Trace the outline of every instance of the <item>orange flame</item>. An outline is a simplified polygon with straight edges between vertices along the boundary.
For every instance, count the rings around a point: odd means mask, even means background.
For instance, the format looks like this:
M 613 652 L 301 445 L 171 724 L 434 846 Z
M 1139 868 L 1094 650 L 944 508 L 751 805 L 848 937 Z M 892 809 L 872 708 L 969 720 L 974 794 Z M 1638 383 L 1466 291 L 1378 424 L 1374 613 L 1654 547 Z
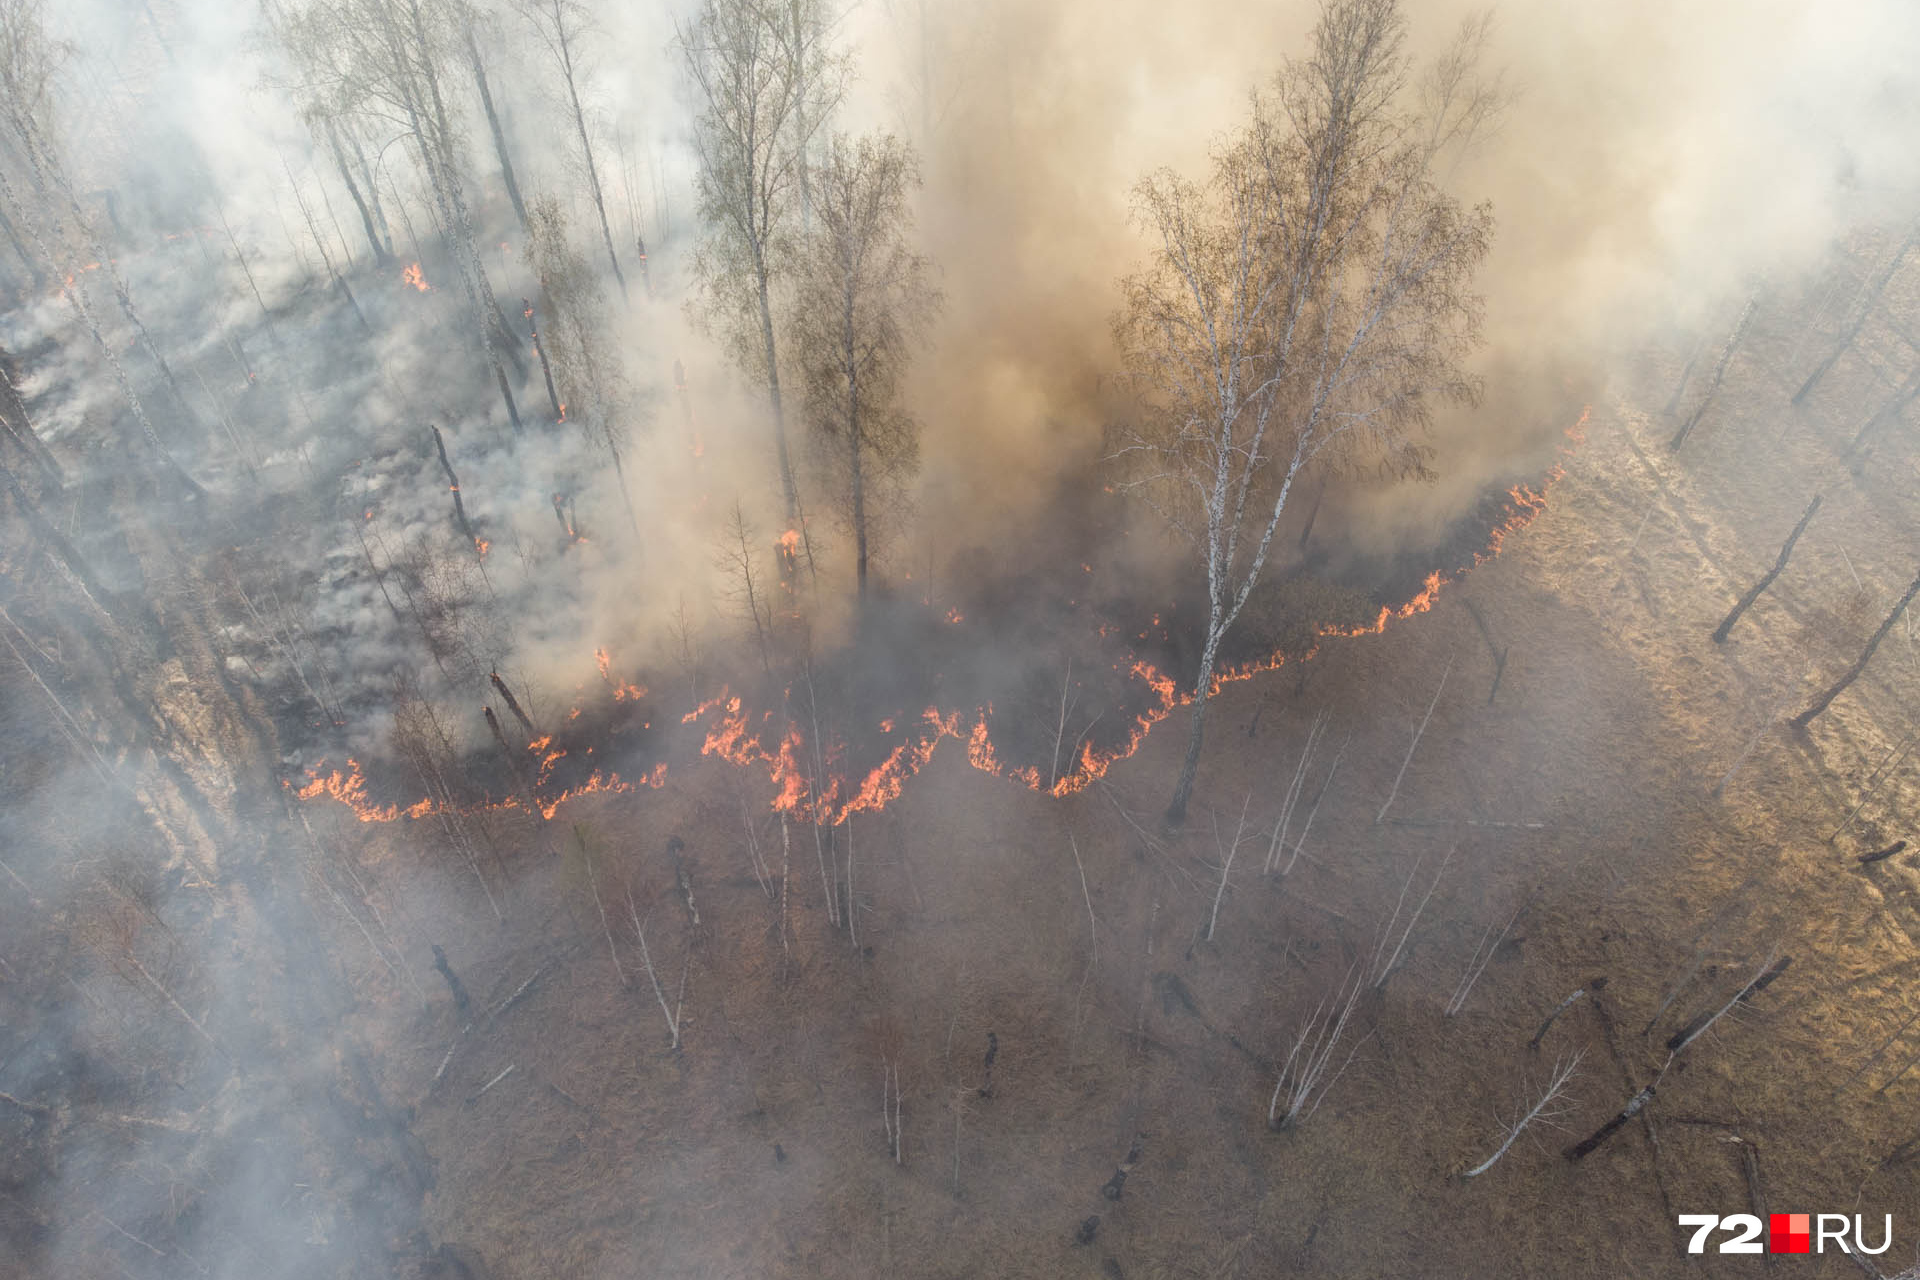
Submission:
M 1139 749 L 1151 729 L 1197 697 L 1144 659 L 1133 659 L 1113 669 L 1141 682 L 1151 694 L 1151 704 L 1135 715 L 1124 740 L 1103 750 L 1086 740 L 1065 772 L 1047 779 L 1037 767 L 1006 764 L 998 758 L 991 736 L 991 705 L 968 713 L 930 707 L 904 728 L 907 737 L 857 781 L 832 773 L 831 764 L 844 748 L 809 747 L 796 722 L 777 723 L 773 711 L 761 712 L 755 725 L 738 697 L 723 690 L 682 716 L 682 724 L 708 723 L 701 751 L 737 766 L 764 770 L 774 787 L 773 809 L 806 821 L 838 826 L 856 812 L 879 812 L 901 795 L 906 781 L 929 762 L 943 739 L 965 739 L 969 765 L 1058 798 L 1081 792 Z M 1505 514 L 1469 563 L 1448 573 L 1430 572 L 1419 592 L 1399 606 L 1383 606 L 1371 623 L 1323 626 L 1316 631 L 1316 643 L 1293 661 L 1307 661 L 1318 652 L 1318 640 L 1380 634 L 1391 624 L 1432 610 L 1443 588 L 1497 557 L 1512 536 L 1546 511 L 1548 493 L 1565 471 L 1556 464 L 1537 489 L 1522 483 L 1508 491 Z M 436 806 L 429 798 L 409 807 L 374 805 L 367 797 L 359 764 L 349 758 L 347 773 L 315 774 L 297 793 L 301 799 L 331 798 L 349 806 L 363 822 L 382 822 L 430 814 Z M 593 793 L 616 793 L 663 786 L 667 767 L 661 763 L 635 781 L 596 771 L 584 783 L 533 803 L 549 819 L 568 798 Z M 1289 656 L 1278 653 L 1215 672 L 1206 691 L 1210 697 L 1226 685 L 1284 665 Z M 646 689 L 614 678 L 607 649 L 594 651 L 602 678 L 614 689 L 616 701 L 644 696 Z M 537 797 L 554 763 L 566 755 L 545 735 L 529 743 L 529 751 L 543 755 L 534 791 Z M 1586 412 L 1566 434 L 1572 448 L 1584 441 Z M 786 530 L 778 544 L 790 553 L 799 545 L 799 531 Z M 525 807 L 525 801 L 510 798 L 495 807 Z M 895 733 L 894 719 L 880 721 L 882 733 Z M 949 621 L 960 621 L 959 610 L 951 610 Z
M 613 690 L 615 701 L 638 700 L 647 696 L 646 686 L 625 682 L 612 675 L 610 668 L 611 661 L 609 652 L 604 648 L 596 648 L 595 657 L 601 677 Z
M 702 751 L 739 765 L 764 767 L 778 790 L 773 807 L 819 822 L 838 825 L 854 812 L 878 811 L 901 793 L 903 782 L 926 764 L 943 738 L 961 738 L 961 713 L 928 708 L 921 718 L 924 736 L 894 748 L 841 803 L 842 779 L 829 778 L 815 788 L 800 763 L 807 753 L 797 725 L 789 725 L 777 750 L 769 751 L 751 730 L 739 698 L 722 693 L 682 717 L 685 724 L 716 716 Z M 1083 742 L 1070 768 L 1049 782 L 1036 767 L 1008 765 L 998 759 L 990 736 L 991 707 L 977 711 L 965 736 L 971 766 L 1058 798 L 1078 793 L 1105 775 L 1114 764 L 1135 754 L 1154 726 L 1195 701 L 1195 694 L 1145 661 L 1135 659 L 1126 670 L 1150 689 L 1155 703 L 1135 716 L 1125 741 L 1105 750 Z M 1551 468 L 1539 489 L 1517 484 L 1508 492 L 1506 517 L 1491 530 L 1485 547 L 1473 555 L 1471 563 L 1446 574 L 1430 572 L 1419 592 L 1399 606 L 1383 606 L 1372 623 L 1345 626 L 1329 624 L 1316 631 L 1318 640 L 1381 634 L 1391 623 L 1431 611 L 1444 587 L 1499 556 L 1508 538 L 1534 521 L 1546 510 L 1548 490 L 1565 474 L 1562 465 Z M 1282 652 L 1220 671 L 1209 680 L 1208 697 L 1227 685 L 1281 667 L 1289 658 Z M 1583 440 L 1589 409 L 1566 434 L 1574 448 Z M 1319 651 L 1317 643 L 1294 661 L 1308 661 Z M 882 732 L 892 732 L 892 721 L 882 721 Z M 948 621 L 958 621 L 961 615 L 953 609 Z M 1156 613 L 1151 626 L 1162 625 Z
M 421 292 L 430 291 L 432 287 L 424 278 L 422 267 L 418 261 L 406 267 L 403 273 L 403 282 Z

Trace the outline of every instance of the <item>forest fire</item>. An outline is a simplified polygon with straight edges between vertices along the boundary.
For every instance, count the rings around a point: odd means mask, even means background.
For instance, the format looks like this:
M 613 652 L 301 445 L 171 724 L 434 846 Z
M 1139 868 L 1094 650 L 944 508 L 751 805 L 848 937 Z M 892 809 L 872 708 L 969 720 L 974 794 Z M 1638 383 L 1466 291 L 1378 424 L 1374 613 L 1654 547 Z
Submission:
M 1114 764 L 1135 754 L 1155 726 L 1194 701 L 1194 693 L 1141 657 L 1129 655 L 1111 666 L 1130 684 L 1144 689 L 1145 706 L 1132 714 L 1121 737 L 1104 746 L 1079 741 L 1064 770 L 1057 763 L 1051 776 L 1039 766 L 1003 761 L 992 739 L 993 706 L 989 705 L 968 712 L 930 707 L 904 725 L 911 740 L 894 746 L 875 766 L 854 778 L 830 772 L 816 780 L 805 762 L 810 755 L 829 764 L 846 756 L 845 744 L 810 751 L 798 724 L 789 722 L 782 731 L 772 710 L 760 713 L 757 731 L 738 697 L 723 692 L 684 717 L 684 724 L 712 720 L 701 751 L 740 766 L 765 770 L 776 789 L 774 809 L 828 825 L 842 824 L 853 812 L 876 812 L 901 794 L 905 780 L 929 762 L 942 738 L 964 739 L 970 766 L 1058 798 L 1079 793 L 1107 774 Z M 1374 622 L 1355 626 L 1325 625 L 1315 632 L 1320 640 L 1381 634 L 1391 624 L 1432 610 L 1443 588 L 1497 557 L 1510 537 L 1545 512 L 1549 490 L 1564 474 L 1563 466 L 1554 465 L 1537 488 L 1518 484 L 1508 491 L 1503 514 L 1469 562 L 1448 573 L 1433 570 L 1415 595 L 1398 606 L 1382 606 Z M 1317 643 L 1300 655 L 1278 652 L 1216 672 L 1208 694 L 1288 663 L 1308 661 L 1319 651 Z M 1566 433 L 1572 449 L 1582 443 L 1585 413 Z M 762 735 L 779 734 L 776 747 L 768 748 Z M 883 734 L 893 731 L 894 719 L 881 721 Z M 960 623 L 960 611 L 952 610 L 945 621 Z
M 846 767 L 849 743 L 810 743 L 795 715 L 747 711 L 741 697 L 724 690 L 681 717 L 684 725 L 707 724 L 700 752 L 765 774 L 774 789 L 770 807 L 794 819 L 837 826 L 856 813 L 879 813 L 903 793 L 905 782 L 929 762 L 941 740 L 964 741 L 968 762 L 974 768 L 1060 799 L 1083 791 L 1139 750 L 1154 727 L 1194 700 L 1194 692 L 1141 656 L 1128 652 L 1109 664 L 1123 686 L 1137 690 L 1128 700 L 1139 706 L 1107 742 L 1079 741 L 1049 769 L 1003 759 L 993 739 L 994 708 L 990 703 L 967 710 L 928 706 L 916 716 L 882 718 L 878 731 L 906 737 L 865 770 Z M 1508 490 L 1501 515 L 1467 563 L 1449 572 L 1430 571 L 1419 591 L 1399 605 L 1383 605 L 1374 621 L 1357 625 L 1326 624 L 1314 632 L 1319 641 L 1382 634 L 1390 625 L 1432 610 L 1445 587 L 1499 556 L 1510 538 L 1546 511 L 1549 492 L 1565 471 L 1555 464 L 1536 488 L 1522 483 Z M 632 781 L 595 768 L 585 779 L 555 790 L 553 775 L 575 748 L 556 746 L 552 733 L 530 740 L 526 749 L 535 759 L 534 804 L 549 819 L 568 799 L 591 794 L 623 793 L 665 785 L 664 762 Z M 359 764 L 350 758 L 347 772 L 317 773 L 295 793 L 301 799 L 336 799 L 366 823 L 433 814 L 436 802 L 426 798 L 408 806 L 373 802 Z M 1316 656 L 1318 642 L 1302 653 L 1280 652 L 1223 668 L 1211 680 L 1209 697 L 1227 685 Z M 637 706 L 647 695 L 646 685 L 626 681 L 614 673 L 609 649 L 595 648 L 595 665 L 615 704 Z M 783 551 L 798 550 L 799 532 L 787 529 L 777 542 Z M 1570 449 L 1578 447 L 1587 415 L 1566 432 Z M 526 808 L 526 800 L 511 795 L 491 807 Z M 947 625 L 959 625 L 965 617 L 957 607 L 941 615 Z M 570 726 L 581 717 L 577 704 L 566 717 Z
M 866 10 L 821 0 L 689 0 L 660 15 L 600 0 L 7 3 L 0 27 L 0 824 L 0 1277 L 723 1275 L 1260 1272 L 1471 1277 L 1668 1275 L 1739 1232 L 1672 1230 L 1674 1208 L 1842 1207 L 1906 1279 L 1892 1224 L 1920 1216 L 1910 1113 L 1920 1102 L 1916 793 L 1920 795 L 1920 488 L 1920 148 L 1919 6 L 1881 0 L 1728 31 L 1740 5 L 1668 6 L 1657 39 L 1538 0 L 1509 16 L 1429 13 L 1409 0 L 1321 0 L 1260 19 L 1231 1 L 1123 14 L 1091 0 Z
M 613 671 L 610 651 L 603 647 L 595 649 L 596 667 L 612 694 L 612 704 L 590 709 L 584 698 L 576 698 L 558 732 L 536 732 L 527 710 L 497 671 L 488 680 L 516 721 L 531 735 L 520 748 L 506 736 L 491 707 L 483 710 L 499 750 L 508 755 L 507 769 L 494 768 L 490 787 L 479 761 L 470 762 L 485 789 L 484 798 L 460 809 L 475 812 L 535 809 L 543 819 L 550 819 L 567 800 L 592 795 L 620 794 L 665 786 L 667 762 L 651 761 L 627 776 L 598 762 L 607 755 L 605 748 L 624 734 L 646 735 L 652 728 L 651 712 L 641 704 L 648 692 L 644 685 L 623 680 Z M 370 794 L 370 783 L 359 760 L 350 756 L 345 772 L 322 764 L 308 771 L 308 781 L 296 788 L 290 781 L 283 784 L 300 800 L 332 799 L 348 807 L 362 823 L 389 823 L 404 818 L 424 818 L 443 811 L 447 804 L 431 795 L 410 803 L 381 803 Z
M 600 675 L 612 690 L 615 701 L 638 700 L 647 696 L 646 686 L 623 681 L 611 673 L 611 656 L 606 648 L 596 648 L 595 657 Z

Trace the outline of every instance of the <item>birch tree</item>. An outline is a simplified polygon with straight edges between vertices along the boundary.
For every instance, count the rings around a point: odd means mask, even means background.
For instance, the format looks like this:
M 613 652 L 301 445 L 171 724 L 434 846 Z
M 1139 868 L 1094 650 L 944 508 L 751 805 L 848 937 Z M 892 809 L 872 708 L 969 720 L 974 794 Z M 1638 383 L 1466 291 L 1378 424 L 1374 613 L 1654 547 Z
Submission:
M 811 130 L 817 129 L 839 99 L 845 66 L 822 42 L 805 34 L 825 28 L 823 0 L 706 0 L 691 25 L 677 28 L 677 44 L 699 108 L 694 130 L 700 212 L 705 229 L 694 262 L 701 316 L 724 338 L 740 370 L 766 387 L 780 484 L 790 528 L 800 525 L 800 498 L 788 445 L 774 310 L 776 286 L 791 267 L 797 189 Z
M 165 445 L 119 353 L 122 344 L 106 331 L 81 263 L 90 257 L 109 278 L 125 319 L 133 326 L 170 388 L 189 423 L 199 425 L 171 370 L 153 342 L 110 255 L 100 245 L 82 209 L 55 144 L 54 82 L 69 48 L 49 37 L 42 20 L 42 0 L 0 0 L 0 212 L 27 234 L 38 264 L 62 281 L 61 293 L 114 375 L 147 451 L 194 497 L 205 497 L 204 491 Z
M 590 194 L 599 218 L 604 244 L 623 302 L 627 297 L 627 285 L 614 248 L 601 182 L 581 100 L 581 84 L 588 72 L 582 61 L 583 47 L 592 35 L 586 10 L 574 0 L 517 0 L 517 7 L 550 53 L 564 86 L 567 105 L 579 142 Z
M 798 270 L 793 346 L 802 377 L 807 423 L 820 449 L 830 491 L 854 545 L 858 596 L 867 597 L 875 506 L 892 498 L 893 483 L 913 469 L 918 459 L 918 424 L 897 403 L 898 385 L 914 343 L 932 316 L 940 297 L 930 282 L 930 263 L 910 245 L 910 195 L 919 180 L 911 148 L 890 135 L 869 135 L 856 141 L 835 136 L 812 182 L 813 217 Z
M 357 117 L 398 132 L 396 140 L 405 140 L 424 177 L 435 212 L 447 238 L 482 359 L 492 373 L 514 430 L 522 425 L 502 355 L 514 345 L 492 289 L 467 192 L 463 122 L 453 113 L 445 86 L 450 54 L 465 28 L 465 17 L 447 0 L 310 0 L 296 8 L 268 7 L 274 30 L 302 76 L 300 92 L 327 114 Z
M 1197 768 L 1220 648 L 1266 568 L 1276 529 L 1304 470 L 1370 464 L 1402 476 L 1423 476 L 1429 452 L 1417 439 L 1439 401 L 1471 401 L 1478 387 L 1458 362 L 1475 345 L 1480 305 L 1470 286 L 1493 233 L 1489 207 L 1465 208 L 1441 188 L 1436 170 L 1443 156 L 1468 143 L 1498 106 L 1498 91 L 1476 73 L 1486 22 L 1469 22 L 1448 52 L 1417 77 L 1403 49 L 1405 22 L 1396 0 L 1326 0 L 1313 33 L 1310 57 L 1287 63 L 1268 90 L 1254 94 L 1250 121 L 1217 147 L 1210 174 L 1198 182 L 1161 170 L 1136 187 L 1137 217 L 1152 246 L 1148 267 L 1122 282 L 1124 302 L 1114 321 L 1125 383 L 1136 404 L 1131 424 L 1116 429 L 1110 456 L 1125 490 L 1143 500 L 1190 549 L 1205 575 L 1207 605 L 1186 753 L 1167 813 L 1169 823 L 1183 822 Z
M 600 281 L 568 238 L 564 211 L 557 200 L 542 195 L 530 207 L 527 256 L 547 297 L 542 353 L 551 370 L 567 420 L 578 422 L 595 448 L 610 460 L 635 538 L 639 538 L 639 527 L 624 473 L 623 451 L 629 438 L 628 422 L 639 411 L 616 344 L 608 342 L 606 309 Z

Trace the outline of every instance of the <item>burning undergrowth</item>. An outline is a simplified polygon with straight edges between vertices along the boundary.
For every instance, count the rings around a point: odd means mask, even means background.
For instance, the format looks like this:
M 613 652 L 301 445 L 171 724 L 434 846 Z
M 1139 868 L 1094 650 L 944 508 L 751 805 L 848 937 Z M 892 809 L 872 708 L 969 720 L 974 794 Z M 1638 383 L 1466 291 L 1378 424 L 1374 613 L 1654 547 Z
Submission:
M 1178 674 L 1188 668 L 1202 599 L 1144 606 L 1087 561 L 1064 584 L 1000 579 L 951 606 L 897 594 L 873 602 L 857 634 L 843 646 L 799 661 L 708 697 L 681 717 L 666 717 L 643 684 L 618 675 L 606 649 L 596 651 L 599 685 L 580 687 L 569 709 L 549 724 L 529 714 L 497 671 L 489 679 L 497 696 L 476 713 L 487 723 L 490 745 L 458 753 L 430 707 L 396 721 L 396 754 L 412 767 L 321 767 L 295 788 L 301 799 L 331 798 L 349 805 L 366 822 L 421 818 L 451 807 L 492 806 L 553 814 L 571 796 L 663 786 L 670 718 L 699 735 L 699 751 L 766 778 L 774 810 L 829 825 L 886 808 L 949 738 L 974 767 L 1057 797 L 1082 791 L 1139 748 L 1153 728 L 1193 699 Z M 1509 537 L 1543 513 L 1558 465 L 1539 481 L 1490 494 L 1475 513 L 1452 524 L 1439 550 L 1374 566 L 1355 560 L 1340 574 L 1321 578 L 1310 564 L 1277 578 L 1257 596 L 1214 687 L 1312 658 L 1326 640 L 1370 635 L 1434 607 L 1444 588 L 1498 555 Z M 1370 594 L 1356 586 L 1357 574 L 1371 568 L 1390 586 Z M 458 766 L 450 771 L 434 767 L 436 738 Z M 1578 424 L 1568 431 L 1569 449 L 1581 441 Z
M 329 798 L 350 806 L 363 822 L 425 818 L 451 809 L 494 808 L 535 812 L 550 819 L 566 800 L 587 794 L 628 792 L 665 785 L 664 730 L 646 686 L 617 676 L 605 648 L 595 654 L 601 678 L 599 687 L 580 686 L 569 709 L 549 721 L 531 716 L 509 683 L 495 671 L 488 679 L 497 697 L 475 709 L 474 717 L 487 725 L 488 746 L 462 750 L 472 726 L 446 725 L 434 708 L 403 684 L 398 691 L 392 751 L 366 761 L 350 756 L 343 766 L 323 765 L 306 771 L 304 780 L 285 783 L 302 800 Z

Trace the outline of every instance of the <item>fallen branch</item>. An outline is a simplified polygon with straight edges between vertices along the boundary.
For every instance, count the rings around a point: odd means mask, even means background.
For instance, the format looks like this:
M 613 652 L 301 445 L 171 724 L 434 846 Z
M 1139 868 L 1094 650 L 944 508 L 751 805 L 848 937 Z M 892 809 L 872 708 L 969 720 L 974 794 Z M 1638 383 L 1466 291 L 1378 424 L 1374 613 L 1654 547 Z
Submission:
M 643 963 L 667 1023 L 671 1038 L 670 1048 L 677 1050 L 679 1046 L 679 1017 L 677 1012 L 669 1006 L 652 964 L 644 935 L 644 927 L 629 890 L 627 897 L 631 920 L 641 949 Z M 684 989 L 685 972 L 683 968 L 682 993 Z
M 1382 823 L 1395 798 L 1406 771 L 1437 705 L 1437 701 L 1446 682 L 1452 663 L 1450 658 L 1428 708 L 1414 734 L 1407 753 L 1397 774 L 1389 794 L 1376 816 L 1375 825 Z
M 468 1104 L 472 1104 L 496 1085 L 500 1083 L 516 1070 L 518 1064 L 511 1064 L 484 1085 L 474 1094 L 469 1096 L 467 1100 Z
M 1484 1173 L 1502 1158 L 1526 1128 L 1535 1123 L 1556 1127 L 1555 1122 L 1568 1111 L 1569 1105 L 1563 1095 L 1578 1069 L 1583 1054 L 1577 1052 L 1556 1065 L 1540 1096 L 1533 1106 L 1510 1127 L 1504 1141 L 1484 1162 L 1462 1174 L 1462 1178 L 1472 1178 Z
M 1603 990 L 1609 979 L 1601 977 L 1594 979 L 1584 987 L 1577 989 L 1562 1001 L 1545 1019 L 1528 1044 L 1529 1051 L 1536 1051 L 1553 1024 L 1564 1012 L 1585 995 L 1589 989 L 1596 991 Z
M 551 959 L 545 962 L 506 999 L 487 1016 L 483 1030 L 491 1030 L 494 1024 L 529 993 L 533 987 L 552 967 L 554 963 Z

